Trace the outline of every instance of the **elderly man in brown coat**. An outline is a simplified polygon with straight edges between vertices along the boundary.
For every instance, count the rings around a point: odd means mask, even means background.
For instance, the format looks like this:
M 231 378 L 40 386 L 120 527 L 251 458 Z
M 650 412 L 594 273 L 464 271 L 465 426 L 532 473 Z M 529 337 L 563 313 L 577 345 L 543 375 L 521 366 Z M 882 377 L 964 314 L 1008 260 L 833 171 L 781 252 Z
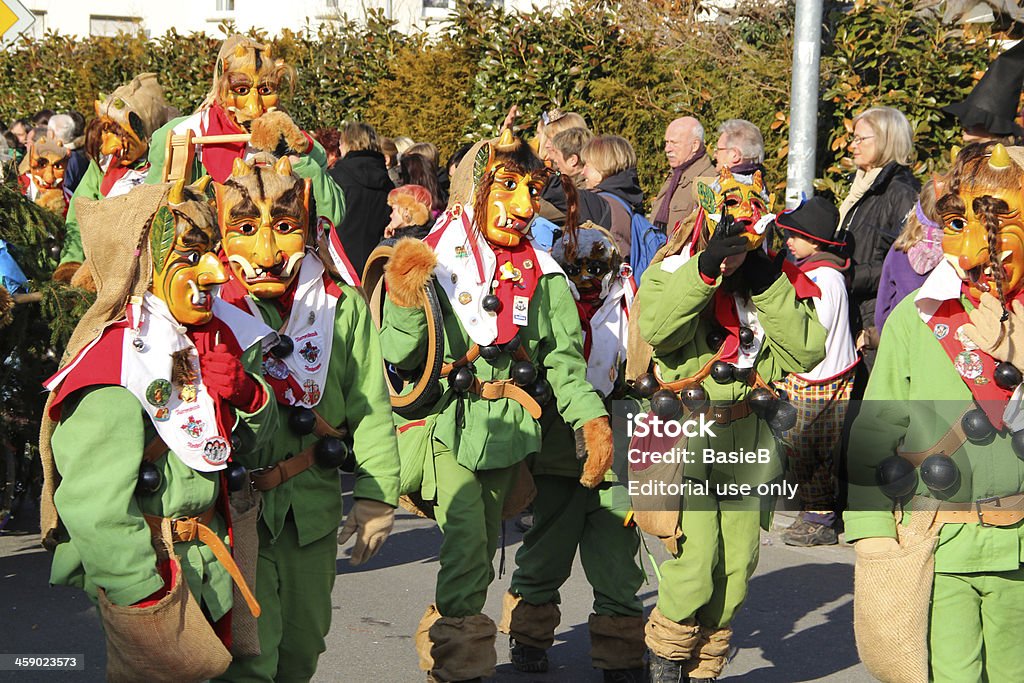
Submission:
M 683 221 L 692 211 L 696 204 L 693 192 L 693 182 L 696 177 L 714 175 L 714 165 L 706 151 L 704 140 L 704 129 L 698 120 L 692 117 L 683 117 L 674 120 L 667 126 L 665 134 L 665 151 L 671 171 L 657 195 L 652 206 L 651 222 L 671 235 L 682 225 Z

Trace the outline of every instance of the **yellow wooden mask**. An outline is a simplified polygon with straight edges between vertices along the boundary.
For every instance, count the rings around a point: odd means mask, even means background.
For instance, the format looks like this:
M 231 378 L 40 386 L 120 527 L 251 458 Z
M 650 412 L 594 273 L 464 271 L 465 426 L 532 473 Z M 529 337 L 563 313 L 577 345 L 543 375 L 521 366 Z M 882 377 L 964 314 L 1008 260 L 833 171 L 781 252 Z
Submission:
M 67 162 L 70 152 L 60 141 L 51 136 L 41 140 L 36 140 L 29 148 L 29 171 L 37 188 L 41 190 L 58 189 L 62 187 Z
M 215 85 L 216 101 L 220 103 L 229 117 L 240 128 L 248 130 L 253 120 L 278 108 L 280 88 L 284 79 L 291 76 L 294 71 L 281 60 L 273 60 L 269 46 L 238 35 L 229 37 L 221 48 L 217 68 L 219 74 Z
M 185 325 L 203 325 L 211 320 L 214 295 L 213 288 L 227 281 L 227 275 L 214 250 L 217 242 L 216 220 L 212 209 L 204 193 L 210 177 L 204 176 L 196 184 L 186 187 L 183 179 L 171 187 L 165 206 L 161 206 L 152 219 L 150 231 L 150 246 L 153 263 L 153 279 L 150 291 L 164 302 L 175 319 Z
M 297 275 L 309 236 L 310 180 L 300 178 L 293 173 L 288 157 L 283 157 L 273 165 L 251 165 L 240 159 L 235 160 L 231 174 L 224 184 L 214 183 L 222 245 L 234 276 L 253 295 L 260 298 L 275 298 L 284 294 Z
M 497 141 L 480 149 L 474 172 L 474 219 L 478 228 L 490 243 L 503 247 L 516 247 L 525 235 L 538 209 L 540 196 L 549 174 L 543 163 L 530 148 L 506 129 Z
M 704 210 L 710 236 L 727 213 L 732 219 L 736 230 L 740 229 L 748 241 L 748 250 L 753 250 L 761 245 L 765 236 L 765 226 L 761 219 L 767 214 L 770 200 L 766 194 L 761 172 L 756 170 L 748 183 L 736 176 L 728 169 L 722 169 L 716 179 L 710 183 L 697 180 L 696 187 L 698 204 Z

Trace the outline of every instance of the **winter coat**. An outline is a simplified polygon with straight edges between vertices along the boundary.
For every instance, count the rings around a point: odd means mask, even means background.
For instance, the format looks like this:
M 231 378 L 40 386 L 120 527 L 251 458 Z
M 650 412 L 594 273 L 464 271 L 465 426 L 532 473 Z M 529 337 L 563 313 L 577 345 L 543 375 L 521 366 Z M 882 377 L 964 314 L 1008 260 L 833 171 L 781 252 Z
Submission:
M 717 175 L 712 159 L 705 153 L 687 168 L 683 172 L 676 190 L 670 197 L 666 197 L 673 172 L 671 169 L 653 202 L 649 216 L 649 220 L 653 224 L 663 201 L 669 201 L 670 205 L 667 223 L 665 227 L 668 234 L 674 233 L 684 219 L 688 217 L 696 207 L 696 201 L 693 190 L 693 183 L 699 177 Z
M 862 330 L 873 325 L 876 299 L 884 260 L 891 246 L 902 230 L 908 213 L 915 205 L 921 186 L 908 167 L 891 162 L 884 167 L 863 197 L 846 214 L 841 230 L 846 235 L 848 255 L 853 259 L 850 282 L 851 333 L 855 336 Z
M 342 190 L 345 196 L 347 211 L 344 219 L 338 227 L 338 234 L 345 250 L 356 272 L 361 274 L 369 254 L 382 238 L 384 229 L 389 224 L 391 211 L 387 201 L 387 195 L 395 187 L 388 174 L 383 155 L 367 149 L 350 152 L 329 170 L 329 175 Z
M 609 194 L 621 198 L 636 212 L 640 211 L 643 200 L 643 193 L 640 187 L 636 168 L 632 167 L 606 178 L 593 190 L 583 190 L 579 191 L 580 223 L 589 220 L 609 230 L 615 239 L 623 258 L 629 260 L 631 242 L 631 216 L 616 199 L 602 195 Z

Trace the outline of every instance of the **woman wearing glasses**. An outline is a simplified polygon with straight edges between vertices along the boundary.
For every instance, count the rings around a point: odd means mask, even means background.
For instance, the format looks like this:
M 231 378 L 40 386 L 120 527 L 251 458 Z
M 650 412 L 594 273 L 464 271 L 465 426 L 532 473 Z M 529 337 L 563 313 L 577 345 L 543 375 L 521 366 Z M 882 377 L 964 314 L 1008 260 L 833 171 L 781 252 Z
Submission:
M 851 329 L 869 371 L 873 363 L 878 338 L 873 325 L 875 304 L 884 259 L 892 244 L 901 231 L 906 218 L 916 201 L 921 186 L 908 166 L 913 150 L 913 133 L 910 123 L 902 113 L 890 107 L 873 107 L 856 116 L 849 150 L 857 170 L 850 191 L 840 206 L 840 233 L 848 244 L 849 253 L 853 260 L 850 287 Z

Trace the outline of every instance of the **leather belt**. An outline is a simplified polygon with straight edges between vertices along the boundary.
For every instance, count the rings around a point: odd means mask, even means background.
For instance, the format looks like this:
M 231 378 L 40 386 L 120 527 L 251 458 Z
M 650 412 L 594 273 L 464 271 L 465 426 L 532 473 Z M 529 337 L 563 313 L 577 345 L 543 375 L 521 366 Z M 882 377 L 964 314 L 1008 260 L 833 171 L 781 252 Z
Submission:
M 942 502 L 939 506 L 935 522 L 955 524 L 979 524 L 983 526 L 1003 527 L 1014 525 L 1024 519 L 1024 494 L 1014 494 L 1006 496 L 988 498 L 964 503 Z
M 253 617 L 259 617 L 261 612 L 260 606 L 228 549 L 219 536 L 208 526 L 216 514 L 213 506 L 199 515 L 189 517 L 169 518 L 171 530 L 171 539 L 173 543 L 191 542 L 197 539 L 211 549 L 216 558 L 229 574 L 245 600 Z M 148 514 L 144 517 L 154 537 L 160 538 L 162 524 L 165 518 Z
M 748 401 L 745 399 L 736 403 L 727 405 L 711 406 L 704 414 L 708 415 L 714 422 L 724 426 L 746 417 L 751 414 L 750 406 Z
M 535 419 L 540 419 L 542 412 L 542 408 L 530 394 L 509 379 L 483 382 L 474 377 L 474 381 L 468 392 L 476 394 L 487 400 L 509 399 L 517 402 Z M 473 344 L 464 356 L 450 363 L 445 363 L 442 367 L 440 378 L 445 378 L 456 368 L 461 367 L 473 362 L 479 358 L 479 345 Z M 521 344 L 512 354 L 516 360 L 531 360 Z
M 967 437 L 963 430 L 962 423 L 962 418 L 971 409 L 970 405 L 951 425 L 947 431 L 939 441 L 931 447 L 923 451 L 914 452 L 898 450 L 897 453 L 916 467 L 920 466 L 927 457 L 938 454 L 950 457 L 966 443 Z
M 250 479 L 254 488 L 263 492 L 273 489 L 310 468 L 315 464 L 315 453 L 316 443 L 292 457 L 279 461 L 270 466 L 251 471 Z M 330 436 L 335 438 L 344 439 L 349 435 L 346 427 L 334 428 L 314 408 L 313 413 L 316 419 L 313 434 L 321 438 Z
M 653 374 L 663 389 L 667 389 L 676 393 L 693 385 L 699 385 L 710 375 L 710 371 L 713 364 L 720 359 L 722 349 L 720 348 L 702 367 L 695 375 L 670 382 L 666 382 L 662 380 L 657 364 L 653 364 Z

